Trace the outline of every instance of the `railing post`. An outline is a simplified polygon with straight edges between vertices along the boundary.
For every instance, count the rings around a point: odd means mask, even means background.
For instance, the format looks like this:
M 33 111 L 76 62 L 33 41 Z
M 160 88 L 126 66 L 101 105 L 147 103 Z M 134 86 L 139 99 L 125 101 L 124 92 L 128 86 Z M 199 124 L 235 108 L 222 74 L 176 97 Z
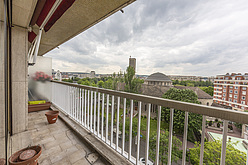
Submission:
M 81 115 L 82 125 L 86 124 L 84 122 L 84 89 L 82 89 L 82 94 L 81 92 L 82 97 L 82 101 L 81 105 L 82 103 L 81 111 Z
M 160 131 L 161 117 L 161 106 L 159 106 L 158 111 L 157 126 L 157 134 L 156 149 L 156 157 L 155 164 L 158 165 L 159 163 L 159 149 L 160 145 L 159 147 L 160 143 Z
M 122 155 L 124 155 L 124 150 L 125 152 L 124 148 L 125 150 L 125 127 L 126 113 L 126 98 L 124 98 L 124 102 L 123 117 L 123 125 L 122 129 L 123 127 L 122 134 Z
M 132 125 L 133 111 L 133 100 L 131 100 L 131 104 L 130 107 L 131 105 L 130 109 L 131 107 L 130 114 L 130 122 L 129 126 L 130 124 L 129 133 L 129 148 L 128 159 L 131 160 L 131 153 L 132 147 L 131 149 L 132 145 Z
M 98 92 L 98 108 L 97 117 L 98 115 L 97 120 L 97 135 L 99 138 L 99 134 L 100 122 L 100 92 Z
M 107 94 L 107 102 L 106 115 L 106 134 L 105 141 L 107 144 L 108 140 L 107 142 L 108 138 L 108 123 L 109 109 L 109 94 Z
M 114 112 L 114 97 L 112 94 L 112 99 L 111 108 L 112 106 L 111 111 L 111 134 L 110 145 L 112 148 L 113 140 L 113 130 L 114 116 L 115 115 Z
M 89 104 L 90 100 L 89 102 L 90 98 L 90 92 L 88 89 L 88 98 L 87 102 L 88 100 L 87 107 L 87 125 L 88 131 L 90 129 L 89 124 L 90 124 L 89 120 L 90 112 L 89 114 L 90 102 Z
M 104 130 L 103 132 L 104 120 L 104 96 L 105 98 L 104 93 L 102 93 L 102 116 L 101 129 L 101 137 L 103 141 Z
M 228 125 L 228 121 L 226 120 L 224 120 L 224 125 L 223 136 L 222 145 L 221 156 L 221 160 L 220 165 L 225 165 L 225 161 L 226 151 L 226 147 L 227 137 Z
M 146 135 L 146 143 L 145 158 L 145 164 L 147 165 L 148 164 L 149 152 L 149 141 L 150 127 L 150 117 L 151 105 L 149 102 L 148 106 L 147 115 L 147 120 Z
M 137 133 L 137 151 L 136 160 L 136 164 L 138 165 L 139 161 L 139 157 L 140 147 L 140 132 L 141 118 L 141 103 L 139 100 L 138 109 L 138 126 L 137 130 L 138 128 Z
M 90 131 L 93 132 L 92 123 L 93 118 L 92 120 L 93 112 L 93 92 L 91 89 L 91 95 L 90 108 Z
M 94 127 L 93 131 L 95 135 L 96 133 L 96 98 L 97 100 L 96 94 L 97 94 L 95 90 L 94 95 L 94 122 L 93 120 L 94 123 L 93 125 Z
M 206 120 L 206 117 L 207 116 L 203 115 L 202 122 L 202 128 L 201 143 L 200 158 L 200 165 L 203 165 L 204 152 L 204 148 L 205 136 Z
M 168 153 L 168 165 L 171 165 L 171 159 L 172 151 L 172 147 L 173 143 L 172 145 L 173 131 L 173 123 L 174 109 L 172 108 L 170 108 L 170 119 L 169 134 L 169 138 Z
M 182 146 L 183 150 L 182 161 L 182 165 L 185 165 L 186 161 L 186 157 L 187 145 L 187 138 L 188 124 L 188 112 L 185 112 L 185 118 L 184 129 L 183 144 L 183 148 Z
M 119 116 L 120 102 L 120 97 L 118 97 L 117 104 L 117 114 L 116 119 L 117 117 L 116 130 L 116 150 L 118 153 L 118 148 L 119 134 Z

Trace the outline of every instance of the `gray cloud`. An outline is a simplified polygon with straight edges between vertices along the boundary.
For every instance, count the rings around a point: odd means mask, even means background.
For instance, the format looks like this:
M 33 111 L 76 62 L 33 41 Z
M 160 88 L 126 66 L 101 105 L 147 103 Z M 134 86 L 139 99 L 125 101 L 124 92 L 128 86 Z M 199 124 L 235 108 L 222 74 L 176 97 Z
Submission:
M 211 75 L 222 74 L 226 72 L 247 72 L 248 32 L 247 34 L 248 24 L 247 18 L 248 12 L 248 1 L 244 0 L 230 1 L 223 0 L 215 1 L 194 0 L 190 1 L 178 0 L 179 1 L 159 0 L 154 1 L 148 0 L 139 0 L 124 9 L 124 13 L 118 12 L 90 29 L 64 44 L 57 49 L 50 52 L 46 55 L 53 58 L 53 68 L 67 71 L 79 71 L 94 70 L 98 73 L 112 73 L 127 69 L 129 55 L 137 58 L 138 74 L 150 74 L 156 71 L 163 72 L 167 74 L 206 75 Z

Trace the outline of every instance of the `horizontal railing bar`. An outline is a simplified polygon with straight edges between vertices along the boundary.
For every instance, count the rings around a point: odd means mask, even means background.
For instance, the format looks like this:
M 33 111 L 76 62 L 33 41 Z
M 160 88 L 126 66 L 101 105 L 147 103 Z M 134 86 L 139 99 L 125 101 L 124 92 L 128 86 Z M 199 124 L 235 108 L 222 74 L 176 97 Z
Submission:
M 248 124 L 248 113 L 243 112 L 239 111 L 230 110 L 222 108 L 203 105 L 184 102 L 166 99 L 144 95 L 131 93 L 124 92 L 120 91 L 116 91 L 107 89 L 100 88 L 88 86 L 75 84 L 71 83 L 56 81 L 53 80 L 52 82 L 58 83 L 66 85 L 85 89 L 93 91 L 95 91 L 107 94 L 126 98 L 135 100 L 149 103 L 166 107 L 177 109 L 184 111 L 190 112 L 202 115 L 209 116 L 240 123 L 244 124 Z

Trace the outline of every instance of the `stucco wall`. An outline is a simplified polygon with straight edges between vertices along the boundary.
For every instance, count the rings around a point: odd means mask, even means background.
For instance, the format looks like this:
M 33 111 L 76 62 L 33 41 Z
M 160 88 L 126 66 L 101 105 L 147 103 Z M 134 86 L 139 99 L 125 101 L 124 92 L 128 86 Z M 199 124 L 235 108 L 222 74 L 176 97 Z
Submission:
M 28 33 L 27 29 L 21 28 L 16 26 L 12 28 L 12 62 L 11 60 L 12 66 L 12 107 L 13 117 L 12 115 L 13 121 L 12 120 L 13 126 L 13 134 L 21 132 L 25 130 L 26 130 L 28 122 L 28 117 L 27 119 L 28 111 L 28 92 L 27 71 L 28 66 L 27 63 L 28 41 Z
M 198 101 L 200 101 L 202 105 L 207 105 L 211 106 L 213 102 L 213 99 L 198 99 Z M 208 103 L 210 104 L 207 104 Z

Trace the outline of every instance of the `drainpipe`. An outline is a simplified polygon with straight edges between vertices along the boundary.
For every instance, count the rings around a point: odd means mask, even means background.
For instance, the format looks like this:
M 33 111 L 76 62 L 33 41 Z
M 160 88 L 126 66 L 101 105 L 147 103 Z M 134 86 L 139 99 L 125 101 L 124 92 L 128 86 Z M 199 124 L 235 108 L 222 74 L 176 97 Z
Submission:
M 8 28 L 9 32 L 9 44 L 8 42 L 9 46 L 9 92 L 10 90 L 9 97 L 9 122 L 10 136 L 14 135 L 13 134 L 12 119 L 12 75 L 11 77 L 12 73 L 12 61 L 11 63 L 12 59 L 12 26 L 13 28 L 12 23 L 12 0 L 9 0 L 9 12 L 7 13 L 11 14 L 9 16 L 9 24 Z
M 4 74 L 5 80 L 4 84 L 5 88 L 5 158 L 7 162 L 8 158 L 7 160 L 8 157 L 8 135 L 9 137 L 8 132 L 8 100 L 8 44 L 8 39 L 7 21 L 7 0 L 4 0 L 4 62 L 5 60 L 4 65 L 5 76 Z

